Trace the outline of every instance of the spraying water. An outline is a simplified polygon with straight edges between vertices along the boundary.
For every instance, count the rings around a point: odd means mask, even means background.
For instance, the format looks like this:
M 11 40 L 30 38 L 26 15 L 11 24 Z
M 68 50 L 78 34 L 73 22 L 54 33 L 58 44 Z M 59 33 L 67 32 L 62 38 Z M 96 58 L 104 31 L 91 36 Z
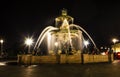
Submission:
M 84 41 L 84 37 L 82 33 L 83 31 L 86 34 L 93 44 L 96 49 L 96 45 L 95 43 L 88 33 L 81 27 L 78 25 L 73 24 L 73 18 L 70 16 L 68 16 L 65 10 L 62 10 L 62 15 L 56 18 L 56 27 L 50 26 L 46 27 L 39 36 L 37 41 L 34 47 L 34 50 L 39 49 L 39 48 L 41 45 L 41 44 L 45 38 L 46 36 L 47 38 L 46 42 L 47 44 L 46 48 L 47 46 L 48 48 L 48 53 L 51 53 L 52 51 L 52 54 L 58 54 L 58 52 L 66 54 L 72 53 L 73 55 L 76 52 L 81 51 L 81 53 L 84 46 L 83 41 Z M 71 27 L 75 27 L 75 29 L 73 28 Z
M 34 49 L 38 49 L 41 43 L 47 34 L 48 33 L 53 30 L 57 30 L 59 29 L 52 26 L 49 26 L 45 28 L 42 32 L 38 38 L 38 39 L 34 47 Z
M 96 49 L 96 44 L 95 43 L 91 37 L 85 30 L 86 29 L 84 29 L 78 25 L 72 24 L 71 23 L 70 27 L 75 27 L 83 31 L 89 38 L 93 44 Z

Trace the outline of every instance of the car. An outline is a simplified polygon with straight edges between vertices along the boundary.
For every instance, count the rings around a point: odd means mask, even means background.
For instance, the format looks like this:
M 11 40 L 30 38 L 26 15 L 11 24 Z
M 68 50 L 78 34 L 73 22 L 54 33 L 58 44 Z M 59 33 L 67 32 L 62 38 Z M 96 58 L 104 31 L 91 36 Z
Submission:
M 116 58 L 119 59 L 120 59 L 120 52 L 117 52 L 116 54 Z

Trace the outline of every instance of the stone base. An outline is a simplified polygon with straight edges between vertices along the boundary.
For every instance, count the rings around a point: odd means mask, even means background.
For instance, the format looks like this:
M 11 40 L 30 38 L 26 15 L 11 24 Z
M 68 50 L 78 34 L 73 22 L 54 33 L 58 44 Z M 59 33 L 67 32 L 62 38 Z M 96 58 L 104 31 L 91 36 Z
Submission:
M 34 64 L 49 63 L 57 63 L 61 64 L 66 63 L 89 63 L 104 62 L 108 62 L 113 61 L 113 54 L 105 55 L 96 55 L 82 54 L 70 55 L 62 54 L 58 55 L 54 55 L 40 56 L 36 56 L 28 54 L 26 55 L 18 55 L 18 63 L 21 64 Z

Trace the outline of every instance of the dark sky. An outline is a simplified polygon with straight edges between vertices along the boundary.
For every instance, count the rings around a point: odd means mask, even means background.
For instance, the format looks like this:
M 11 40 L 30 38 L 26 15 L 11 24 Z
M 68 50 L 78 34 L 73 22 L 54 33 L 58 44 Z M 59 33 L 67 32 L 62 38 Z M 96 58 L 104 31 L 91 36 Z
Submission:
M 1 21 L 0 26 L 0 37 L 4 39 L 6 43 L 7 47 L 11 47 L 13 45 L 17 43 L 23 43 L 25 37 L 29 36 L 33 36 L 34 39 L 37 39 L 42 30 L 46 27 L 50 25 L 53 25 L 54 27 L 54 19 L 58 16 L 60 15 L 61 9 L 66 8 L 68 11 L 68 15 L 72 16 L 74 19 L 74 24 L 80 25 L 82 27 L 88 32 L 93 39 L 97 45 L 107 45 L 111 44 L 111 39 L 114 37 L 120 38 L 120 2 L 113 0 L 106 0 L 108 1 L 102 0 L 104 1 L 100 0 L 41 0 L 37 1 L 33 0 L 23 0 L 25 1 L 17 0 L 4 0 L 0 2 L 0 17 Z

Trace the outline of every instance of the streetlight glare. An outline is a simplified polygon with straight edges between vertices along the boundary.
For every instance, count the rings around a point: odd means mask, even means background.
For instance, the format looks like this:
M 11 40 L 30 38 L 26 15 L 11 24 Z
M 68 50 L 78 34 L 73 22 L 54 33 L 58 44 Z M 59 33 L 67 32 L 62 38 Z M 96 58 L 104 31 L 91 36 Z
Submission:
M 119 41 L 115 38 L 113 39 L 112 40 L 114 44 Z
M 84 41 L 84 45 L 86 46 L 90 43 L 88 41 Z
M 0 42 L 1 43 L 5 42 L 1 39 Z
M 89 43 L 89 41 L 86 41 L 85 39 L 84 44 L 86 47 L 86 49 Z
M 3 39 L 0 40 L 1 46 L 0 56 L 3 55 L 3 41 L 4 43 Z
M 25 43 L 27 45 L 31 45 L 33 43 L 33 39 L 31 38 L 26 38 Z
M 32 53 L 30 51 L 30 47 L 33 43 L 33 39 L 31 38 L 26 38 L 25 40 L 25 44 L 28 45 L 28 53 Z

